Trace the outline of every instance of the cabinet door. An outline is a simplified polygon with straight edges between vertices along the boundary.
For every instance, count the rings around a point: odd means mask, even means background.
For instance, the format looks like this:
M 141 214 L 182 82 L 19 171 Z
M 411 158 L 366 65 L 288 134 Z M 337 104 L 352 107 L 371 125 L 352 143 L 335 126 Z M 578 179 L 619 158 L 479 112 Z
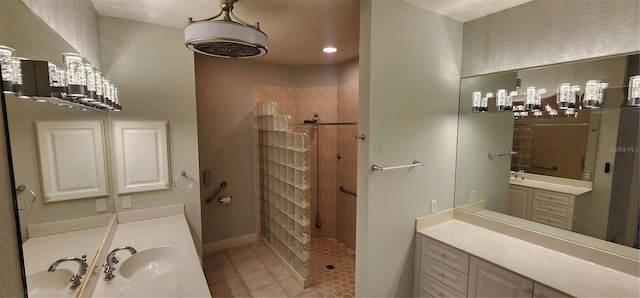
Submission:
M 534 283 L 534 287 L 533 296 L 534 298 L 555 297 L 571 297 L 562 293 L 538 283 Z
M 468 297 L 532 297 L 533 286 L 533 282 L 525 278 L 500 267 L 479 259 L 472 256 L 470 261 L 469 274 L 469 278 Z
M 508 213 L 509 215 L 525 219 L 530 219 L 533 191 L 531 188 L 513 185 L 509 185 L 508 204 Z

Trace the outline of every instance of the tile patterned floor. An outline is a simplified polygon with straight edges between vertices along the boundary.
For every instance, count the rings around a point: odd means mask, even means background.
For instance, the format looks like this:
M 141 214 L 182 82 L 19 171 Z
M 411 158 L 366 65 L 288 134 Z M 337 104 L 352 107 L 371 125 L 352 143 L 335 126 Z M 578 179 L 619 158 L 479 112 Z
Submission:
M 217 297 L 353 297 L 355 293 L 355 257 L 346 247 L 334 239 L 314 238 L 312 242 L 312 272 L 315 282 L 314 286 L 304 289 L 298 285 L 288 272 L 273 254 L 270 249 L 260 242 L 215 252 L 204 256 L 204 270 L 212 296 Z M 334 270 L 326 269 L 326 265 L 334 265 Z

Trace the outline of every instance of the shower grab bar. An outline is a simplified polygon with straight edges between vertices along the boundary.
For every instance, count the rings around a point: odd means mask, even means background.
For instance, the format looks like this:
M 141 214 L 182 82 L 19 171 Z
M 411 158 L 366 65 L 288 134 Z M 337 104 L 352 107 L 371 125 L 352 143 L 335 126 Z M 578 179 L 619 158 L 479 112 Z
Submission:
M 397 166 L 385 167 L 381 167 L 375 164 L 370 168 L 374 171 L 394 170 L 397 169 L 410 168 L 419 166 L 423 166 L 426 165 L 422 162 L 415 160 L 414 160 L 412 164 Z
M 339 191 L 346 194 L 350 195 L 354 197 L 357 197 L 357 194 L 353 192 L 346 190 L 343 186 L 339 186 Z
M 205 204 L 207 204 L 211 203 L 214 199 L 216 197 L 226 188 L 227 184 L 227 182 L 226 181 L 222 181 L 219 188 L 218 189 L 213 196 L 210 197 L 205 200 Z
M 516 155 L 519 153 L 515 151 L 510 151 L 507 153 L 493 153 L 489 152 L 488 156 L 489 158 L 498 157 L 509 156 Z

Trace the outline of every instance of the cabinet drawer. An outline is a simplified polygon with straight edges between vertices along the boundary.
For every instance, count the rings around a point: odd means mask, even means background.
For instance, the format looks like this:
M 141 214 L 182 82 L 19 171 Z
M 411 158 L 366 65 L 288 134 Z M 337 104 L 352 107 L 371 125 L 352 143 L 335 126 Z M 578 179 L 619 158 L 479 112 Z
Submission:
M 531 220 L 537 222 L 568 230 L 571 230 L 572 226 L 572 219 L 570 218 L 556 216 L 544 213 L 536 212 L 532 212 Z
M 465 297 L 465 295 L 461 294 L 434 279 L 421 271 L 420 276 L 420 290 L 433 297 Z
M 425 255 L 430 257 L 450 267 L 463 273 L 468 274 L 469 255 L 459 250 L 447 245 L 441 243 L 435 240 L 431 239 L 427 237 L 422 237 L 422 243 L 421 252 Z
M 467 291 L 468 276 L 464 274 L 449 267 L 423 254 L 421 256 L 421 271 L 440 282 L 465 295 Z
M 557 204 L 569 206 L 574 206 L 574 201 L 575 197 L 571 195 L 553 192 L 535 189 L 533 193 L 533 199 L 536 200 Z
M 572 218 L 573 216 L 573 212 L 574 208 L 570 206 L 562 205 L 555 204 L 537 200 L 533 200 L 532 211 L 537 211 L 537 212 L 549 214 L 563 217 Z

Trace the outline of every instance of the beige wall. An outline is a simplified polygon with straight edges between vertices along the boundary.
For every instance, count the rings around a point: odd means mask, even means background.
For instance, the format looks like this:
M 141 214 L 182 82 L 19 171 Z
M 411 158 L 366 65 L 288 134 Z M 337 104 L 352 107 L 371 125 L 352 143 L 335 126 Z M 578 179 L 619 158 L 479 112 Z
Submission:
M 101 16 L 99 20 L 100 28 L 100 42 L 103 65 L 103 74 L 119 87 L 119 96 L 124 111 L 109 114 L 110 121 L 125 120 L 132 121 L 157 120 L 169 122 L 169 132 L 170 174 L 171 180 L 183 170 L 195 179 L 194 186 L 191 190 L 184 192 L 174 188 L 170 190 L 135 193 L 131 194 L 133 210 L 181 203 L 185 203 L 185 212 L 197 250 L 201 253 L 202 238 L 200 208 L 198 150 L 194 70 L 193 53 L 183 46 L 183 30 L 175 28 Z M 122 211 L 120 197 L 116 196 L 115 211 Z
M 457 119 L 462 39 L 462 24 L 404 2 L 380 0 L 362 0 L 360 4 L 360 53 L 359 130 L 367 135 L 367 140 L 358 144 L 358 203 L 356 249 L 356 296 L 413 296 L 415 218 L 429 214 L 430 200 L 436 200 L 440 210 L 453 208 Z M 370 168 L 372 164 L 387 166 L 410 164 L 414 160 L 425 162 L 425 167 L 373 173 Z
M 561 1 L 549 0 L 535 0 L 528 3 L 478 19 L 464 23 L 464 32 L 462 77 L 551 64 L 584 59 L 629 53 L 640 49 L 640 18 L 638 18 L 640 7 L 637 0 L 565 0 Z

